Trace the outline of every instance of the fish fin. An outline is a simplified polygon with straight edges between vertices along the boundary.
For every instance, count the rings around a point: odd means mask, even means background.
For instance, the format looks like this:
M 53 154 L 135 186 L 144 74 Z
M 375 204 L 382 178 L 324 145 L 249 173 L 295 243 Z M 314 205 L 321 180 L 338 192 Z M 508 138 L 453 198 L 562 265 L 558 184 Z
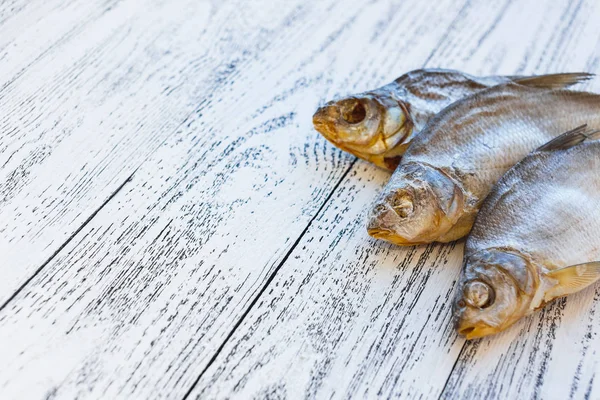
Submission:
M 589 139 L 594 140 L 600 131 L 588 127 L 586 123 L 574 129 L 560 135 L 538 148 L 536 151 L 547 151 L 564 150 L 572 147 Z
M 600 279 L 600 261 L 585 263 L 566 267 L 547 273 L 547 276 L 558 281 L 558 283 L 545 292 L 545 301 L 549 301 L 555 298 L 567 295 L 580 291 Z
M 591 79 L 596 75 L 589 73 L 580 72 L 578 73 L 564 73 L 522 77 L 518 77 L 512 81 L 514 82 L 529 87 L 551 89 L 562 89 Z
M 600 139 L 600 130 L 596 130 L 596 131 L 588 135 L 588 140 L 596 140 Z

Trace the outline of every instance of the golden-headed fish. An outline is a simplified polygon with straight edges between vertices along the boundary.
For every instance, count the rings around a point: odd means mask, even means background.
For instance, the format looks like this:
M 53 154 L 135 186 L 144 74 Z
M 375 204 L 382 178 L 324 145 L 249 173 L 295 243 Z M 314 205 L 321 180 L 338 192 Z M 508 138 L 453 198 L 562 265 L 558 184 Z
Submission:
M 596 140 L 579 143 L 592 133 L 581 127 L 560 137 L 528 156 L 503 176 L 483 204 L 465 248 L 465 262 L 454 306 L 458 333 L 472 339 L 500 332 L 521 318 L 544 306 L 549 301 L 581 290 L 600 278 L 600 198 L 600 142 Z
M 370 235 L 401 245 L 413 245 L 434 242 L 448 242 L 461 238 L 469 232 L 481 204 L 493 186 L 504 173 L 534 149 L 572 127 L 588 122 L 591 127 L 600 127 L 600 95 L 554 88 L 558 75 L 548 81 L 546 77 L 532 78 L 525 82 L 503 84 L 483 91 L 452 104 L 440 113 L 414 138 L 401 163 L 377 199 L 369 217 L 368 230 Z
M 426 124 L 430 119 L 451 103 L 482 90 L 504 83 L 531 79 L 536 77 L 499 76 L 475 77 L 458 71 L 438 69 L 421 69 L 407 73 L 386 86 L 370 91 L 330 102 L 317 110 L 313 117 L 314 126 L 326 139 L 341 149 L 385 169 L 394 170 L 413 138 Z M 586 78 L 588 74 L 547 75 L 546 82 L 553 82 L 558 87 L 565 87 Z

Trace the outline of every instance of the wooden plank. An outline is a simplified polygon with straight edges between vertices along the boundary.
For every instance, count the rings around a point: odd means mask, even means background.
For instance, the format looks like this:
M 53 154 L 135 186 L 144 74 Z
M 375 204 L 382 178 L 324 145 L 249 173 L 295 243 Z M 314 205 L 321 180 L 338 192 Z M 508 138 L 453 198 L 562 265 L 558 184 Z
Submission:
M 128 7 L 128 2 L 120 0 L 71 1 L 57 0 L 14 0 L 0 2 L 0 91 L 9 85 L 29 67 L 44 58 L 47 52 L 54 50 L 82 31 L 88 24 L 106 15 L 114 13 L 117 8 Z M 1 144 L 5 136 L 1 136 Z
M 133 99 L 115 104 L 123 93 L 115 90 L 112 98 L 96 90 L 100 81 L 110 85 L 122 84 L 125 89 L 132 84 L 141 85 L 146 77 L 125 74 L 136 63 L 146 66 L 154 61 L 144 50 L 157 36 L 149 36 L 146 24 L 157 22 L 157 16 L 143 10 L 149 3 L 126 4 L 106 13 L 112 2 L 102 2 L 100 10 L 92 4 L 88 7 L 81 3 L 71 11 L 71 6 L 54 4 L 56 11 L 39 15 L 29 8 L 25 8 L 4 24 L 1 29 L 12 32 L 17 24 L 31 27 L 11 41 L 6 41 L 6 46 L 15 47 L 32 42 L 32 52 L 39 51 L 37 56 L 29 56 L 27 51 L 9 53 L 3 71 L 8 71 L 0 95 L 3 108 L 0 124 L 3 133 L 0 145 L 0 220 L 4 222 L 0 228 L 0 270 L 4 278 L 0 284 L 0 303 L 2 303 L 48 259 L 133 171 L 134 162 L 127 169 L 119 164 L 119 150 L 124 150 L 123 159 L 135 161 L 131 150 L 118 145 L 120 140 L 126 143 L 126 135 L 119 135 L 119 130 L 131 128 L 118 120 L 105 120 L 117 116 L 116 109 L 133 111 L 131 100 L 137 101 L 136 107 L 147 107 L 149 103 Z M 71 33 L 63 44 L 43 51 L 47 37 L 60 37 L 65 32 Z M 129 31 L 131 20 L 141 16 L 145 22 Z M 103 17 L 94 19 L 88 16 L 91 10 L 104 12 Z M 143 137 L 143 129 L 131 129 L 129 135 Z M 84 30 L 73 22 L 91 20 Z M 51 27 L 64 26 L 58 35 Z M 157 98 L 146 92 L 146 99 Z M 154 86 L 159 95 L 163 88 Z M 61 17 L 66 25 L 56 23 Z M 127 53 L 133 58 L 125 63 Z M 92 128 L 93 123 L 105 125 Z M 134 114 L 143 119 L 148 115 Z M 115 51 L 120 45 L 124 52 Z
M 176 5 L 156 1 L 134 1 L 120 4 L 110 12 L 91 22 L 64 45 L 49 51 L 0 92 L 0 101 L 3 105 L 0 126 L 4 134 L 0 147 L 0 240 L 1 263 L 0 304 L 4 302 L 60 249 L 128 180 L 137 167 L 196 110 L 203 99 L 207 104 L 218 100 L 206 94 L 232 81 L 241 68 L 246 68 L 269 43 L 268 36 L 295 14 L 293 7 L 281 8 L 276 17 L 260 12 L 257 5 L 248 8 L 248 12 L 257 12 L 251 19 L 237 12 L 238 3 L 181 2 Z M 87 18 L 82 5 L 77 16 Z M 226 24 L 233 24 L 238 28 L 232 29 Z
M 365 233 L 363 215 L 375 193 L 389 176 L 359 161 L 314 222 L 269 286 L 198 383 L 190 397 L 206 399 L 228 396 L 243 398 L 367 398 L 437 398 L 441 394 L 464 342 L 452 329 L 450 307 L 462 259 L 462 244 L 454 248 L 447 245 L 402 249 L 370 240 Z M 471 4 L 467 7 L 429 61 L 428 65 L 460 68 L 479 73 L 525 73 L 572 69 L 591 69 L 590 49 L 597 48 L 598 26 L 594 26 L 595 5 L 589 1 L 577 7 L 564 0 L 541 8 L 538 1 L 500 3 L 493 13 L 488 3 Z M 549 368 L 555 372 L 548 384 L 561 372 L 561 363 L 551 364 L 547 353 L 523 352 L 523 344 L 504 349 L 502 341 L 494 352 L 496 337 L 485 343 L 491 357 L 472 368 L 468 367 L 479 354 L 475 343 L 454 374 L 460 374 L 461 384 L 451 384 L 443 398 L 483 398 L 485 394 L 498 394 L 497 398 L 528 398 L 529 391 L 498 374 L 497 359 L 507 375 L 518 365 L 527 366 L 533 358 L 535 365 L 517 370 L 520 385 L 532 383 Z M 581 393 L 587 390 L 599 358 L 592 351 L 591 338 L 575 334 L 579 353 L 586 353 L 585 361 L 571 360 L 567 365 L 579 368 L 579 375 L 571 374 L 569 379 L 581 379 Z M 569 322 L 575 324 L 578 333 L 590 332 L 592 323 L 588 318 L 577 325 L 575 313 Z M 544 325 L 549 332 L 557 321 L 557 312 L 550 311 Z M 530 351 L 543 345 L 532 331 Z M 541 341 L 554 341 L 542 331 Z M 572 353 L 564 352 L 560 359 L 570 357 Z M 559 338 L 556 342 L 558 347 L 565 343 Z M 512 336 L 503 342 L 508 345 Z
M 373 65 L 381 65 L 383 70 L 417 68 L 437 44 L 464 3 L 444 0 L 434 9 L 416 0 L 396 4 L 390 1 L 340 3 L 332 0 L 310 3 L 283 1 L 268 4 L 230 1 L 205 22 L 201 6 L 157 8 L 148 12 L 164 17 L 142 23 L 149 36 L 159 34 L 163 26 L 176 26 L 175 32 L 159 38 L 160 48 L 172 51 L 151 64 L 139 62 L 139 57 L 127 58 L 127 65 L 150 79 L 150 83 L 115 86 L 115 80 L 97 82 L 98 92 L 115 99 L 131 93 L 131 112 L 121 112 L 120 119 L 131 132 L 142 114 L 154 135 L 171 135 L 81 231 L 34 277 L 0 313 L 0 397 L 23 396 L 27 397 L 180 398 L 185 394 L 268 281 L 353 160 L 328 145 L 311 127 L 311 116 L 317 103 L 332 96 L 340 89 L 356 91 L 382 83 L 385 79 L 373 73 Z M 197 112 L 174 133 L 156 121 L 175 117 L 154 107 L 146 113 L 140 107 L 148 101 L 158 101 L 143 88 L 158 86 L 161 77 L 173 77 L 188 93 L 160 101 L 173 114 L 191 104 Z M 101 168 L 115 168 L 109 177 L 131 174 L 130 166 L 139 160 L 136 148 L 151 139 L 129 135 L 118 143 L 126 148 Z M 208 24 L 202 38 L 218 48 L 207 57 L 196 49 L 198 19 Z M 94 131 L 117 118 L 115 110 L 110 120 L 97 118 L 86 125 Z M 101 179 L 95 174 L 71 178 L 81 186 Z M 114 45 L 115 61 L 132 50 L 132 45 Z M 402 25 L 402 44 L 394 39 Z M 217 68 L 207 60 L 224 59 Z M 96 103 L 90 101 L 83 109 L 90 111 Z M 189 83 L 197 76 L 205 81 Z M 105 101 L 99 93 L 95 101 Z M 132 32 L 143 29 L 133 25 Z

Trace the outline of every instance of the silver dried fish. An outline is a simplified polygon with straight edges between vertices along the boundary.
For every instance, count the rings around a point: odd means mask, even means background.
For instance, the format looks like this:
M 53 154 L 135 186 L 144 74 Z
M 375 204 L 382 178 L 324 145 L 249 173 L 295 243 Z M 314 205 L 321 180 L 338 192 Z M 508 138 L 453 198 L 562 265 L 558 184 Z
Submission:
M 549 75 L 536 77 L 498 76 L 477 77 L 457 71 L 438 69 L 421 69 L 407 73 L 389 84 L 380 88 L 327 103 L 316 112 L 313 118 L 314 127 L 328 140 L 339 148 L 386 169 L 394 170 L 412 140 L 431 118 L 452 103 L 480 91 L 503 83 L 524 81 L 543 78 L 548 84 L 552 83 L 557 87 L 565 87 L 588 78 L 592 75 L 581 73 Z
M 571 128 L 588 122 L 593 127 L 600 127 L 600 95 L 566 90 L 546 89 L 556 87 L 555 78 L 533 78 L 519 84 L 509 83 L 485 90 L 451 105 L 436 116 L 413 141 L 391 179 L 379 196 L 369 218 L 368 231 L 372 236 L 401 245 L 412 245 L 433 242 L 449 242 L 465 236 L 470 230 L 482 202 L 498 179 L 532 150 Z
M 516 321 L 540 308 L 553 299 L 579 291 L 596 281 L 600 276 L 600 237 L 598 233 L 600 226 L 600 142 L 596 140 L 578 144 L 593 133 L 582 127 L 560 137 L 527 157 L 503 176 L 483 204 L 465 248 L 465 263 L 454 307 L 458 331 L 468 339 L 494 334 L 505 329 Z

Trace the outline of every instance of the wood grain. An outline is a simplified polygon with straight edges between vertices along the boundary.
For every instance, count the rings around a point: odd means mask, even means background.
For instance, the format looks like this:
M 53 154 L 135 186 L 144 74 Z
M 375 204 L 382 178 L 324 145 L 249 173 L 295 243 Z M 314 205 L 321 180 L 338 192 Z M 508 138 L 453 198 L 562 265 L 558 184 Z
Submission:
M 79 34 L 91 23 L 103 17 L 111 17 L 117 8 L 130 5 L 132 1 L 115 0 L 71 1 L 67 2 L 63 0 L 13 0 L 0 2 L 0 88 L 4 89 L 11 84 L 29 68 L 37 62 L 44 59 L 48 52 L 54 51 Z
M 0 228 L 0 252 L 4 257 L 0 270 L 3 278 L 0 284 L 0 304 L 5 301 L 40 268 L 52 258 L 121 188 L 143 161 L 205 102 L 212 102 L 215 89 L 224 86 L 267 45 L 266 36 L 288 21 L 295 8 L 282 9 L 278 18 L 257 11 L 251 20 L 236 12 L 237 3 L 181 2 L 175 7 L 168 1 L 134 1 L 120 4 L 87 26 L 60 46 L 47 52 L 0 92 L 3 109 L 0 126 L 5 133 L 0 144 L 0 220 L 4 222 Z M 227 26 L 228 22 L 236 25 L 235 30 Z M 248 12 L 255 12 L 255 7 L 248 7 Z
M 261 2 L 250 6 L 231 1 L 208 13 L 203 7 L 158 8 L 148 12 L 157 18 L 127 28 L 145 37 L 157 36 L 172 53 L 142 64 L 137 56 L 124 57 L 136 49 L 145 54 L 139 38 L 130 32 L 116 40 L 108 57 L 129 60 L 109 81 L 96 82 L 97 102 L 109 97 L 113 108 L 100 107 L 107 119 L 95 118 L 85 126 L 98 132 L 100 124 L 126 123 L 122 133 L 113 127 L 117 144 L 104 136 L 97 156 L 81 155 L 81 162 L 90 165 L 71 179 L 76 187 L 89 185 L 85 195 L 98 199 L 108 186 L 114 190 L 93 216 L 13 299 L 0 314 L 1 371 L 0 390 L 4 396 L 122 398 L 183 397 L 266 284 L 353 160 L 330 146 L 311 128 L 311 116 L 317 104 L 340 90 L 357 90 L 385 82 L 371 66 L 414 68 L 421 64 L 452 22 L 462 4 L 445 0 L 437 10 L 415 1 L 397 5 L 389 1 L 340 3 L 332 1 L 304 4 L 280 1 L 266 10 Z M 162 82 L 159 77 L 174 80 L 174 87 L 183 87 L 180 95 L 166 99 L 148 92 Z M 198 18 L 207 24 L 202 38 L 218 46 L 206 57 L 193 39 Z M 71 143 L 62 153 L 53 151 L 52 174 L 67 156 L 78 160 Z M 188 106 L 196 111 L 178 129 L 172 129 L 176 117 Z M 404 46 L 390 39 L 401 21 L 409 21 L 403 32 Z M 73 135 L 85 150 L 90 138 L 87 129 L 78 128 Z M 14 189 L 26 199 L 36 198 L 35 191 L 24 187 Z M 149 80 L 122 81 L 130 69 Z M 38 254 L 29 246 L 26 256 L 14 250 L 9 261 Z M 130 92 L 130 109 L 117 101 Z M 5 232 L 28 226 L 21 220 Z M 85 200 L 63 205 L 69 211 Z M 80 107 L 89 111 L 95 104 L 92 100 Z M 98 75 L 90 71 L 81 85 Z M 156 142 L 158 149 L 143 161 Z M 142 107 L 159 98 L 159 105 Z M 159 35 L 163 27 L 176 30 Z
M 476 343 L 468 344 L 445 391 L 446 380 L 464 343 L 452 329 L 449 304 L 460 268 L 462 244 L 452 251 L 446 246 L 432 246 L 425 249 L 399 249 L 369 240 L 364 231 L 363 213 L 373 198 L 363 193 L 376 191 L 387 177 L 359 160 L 298 245 L 259 301 L 200 380 L 191 395 L 200 398 L 220 398 L 224 393 L 240 398 L 287 397 L 344 398 L 382 397 L 415 398 L 520 398 L 534 392 L 537 377 L 545 374 L 548 365 L 553 365 L 555 372 L 549 381 L 566 388 L 574 387 L 570 382 L 586 379 L 579 387 L 584 394 L 597 366 L 591 339 L 581 335 L 594 325 L 589 319 L 578 326 L 574 341 L 580 343 L 579 356 L 571 359 L 568 379 L 560 375 L 561 365 L 535 352 L 541 341 L 561 348 L 547 329 L 538 331 L 538 340 L 527 346 L 519 343 L 520 352 L 494 345 L 496 338 L 489 338 L 488 348 L 479 350 Z M 589 13 L 595 14 L 595 5 L 585 2 L 577 11 L 568 1 L 540 13 L 538 2 L 506 2 L 493 14 L 485 4 L 472 4 L 465 8 L 442 43 L 428 61 L 430 66 L 447 65 L 480 73 L 498 73 L 512 71 L 522 73 L 585 69 L 593 71 L 596 54 L 589 51 L 597 46 L 599 30 L 588 22 Z M 563 30 L 562 37 L 547 27 L 557 27 Z M 556 350 L 566 359 L 574 353 Z M 553 398 L 551 389 L 540 398 Z M 523 37 L 532 38 L 528 43 L 517 39 Z M 546 327 L 556 321 L 550 317 Z M 494 364 L 500 359 L 502 370 Z M 577 323 L 574 314 L 569 323 Z
M 538 1 L 438 1 L 435 6 L 418 1 L 278 1 L 270 2 L 155 0 L 14 2 L 0 4 L 0 97 L 3 112 L 0 116 L 0 303 L 6 303 L 0 314 L 0 398 L 388 398 L 503 398 L 523 395 L 536 398 L 598 398 L 597 289 L 558 302 L 500 336 L 467 344 L 454 333 L 448 312 L 462 257 L 462 243 L 403 249 L 373 241 L 364 232 L 363 213 L 390 175 L 336 150 L 311 129 L 311 115 L 317 105 L 337 95 L 365 90 L 388 82 L 404 71 L 425 65 L 451 67 L 481 74 L 517 74 L 565 70 L 598 71 L 599 7 L 592 0 L 547 2 L 543 7 Z M 13 28 L 31 20 L 24 31 Z

